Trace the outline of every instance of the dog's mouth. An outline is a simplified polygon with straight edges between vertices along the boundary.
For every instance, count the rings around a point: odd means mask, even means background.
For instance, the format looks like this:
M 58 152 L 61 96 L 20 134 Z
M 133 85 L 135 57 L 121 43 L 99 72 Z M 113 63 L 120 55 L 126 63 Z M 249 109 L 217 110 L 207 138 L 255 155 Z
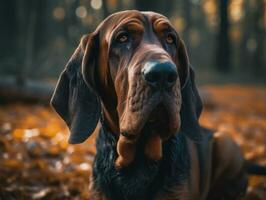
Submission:
M 169 137 L 177 132 L 180 126 L 180 116 L 179 118 L 180 107 L 175 102 L 171 96 L 164 94 L 159 94 L 151 98 L 149 103 L 143 106 L 143 108 L 140 112 L 134 113 L 130 113 L 131 121 L 130 119 L 126 125 L 125 129 L 120 133 L 125 136 L 131 140 L 136 140 L 140 137 L 145 136 L 149 137 L 151 135 L 155 135 L 155 134 L 160 136 L 163 141 L 169 138 Z
M 144 124 L 143 129 L 140 131 L 145 133 L 142 133 L 146 135 L 149 134 L 159 134 L 163 139 L 166 134 L 170 125 L 170 119 L 168 113 L 169 112 L 166 107 L 163 103 L 159 103 L 149 115 L 145 123 Z

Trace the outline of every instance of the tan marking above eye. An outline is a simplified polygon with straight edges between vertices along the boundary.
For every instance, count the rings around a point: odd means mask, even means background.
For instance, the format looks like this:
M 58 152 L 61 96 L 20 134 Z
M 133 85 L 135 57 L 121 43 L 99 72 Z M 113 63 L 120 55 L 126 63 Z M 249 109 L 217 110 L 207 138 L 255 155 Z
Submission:
M 131 21 L 130 23 L 126 24 L 127 29 L 132 32 L 143 32 L 144 30 L 143 24 L 141 22 L 137 21 Z
M 171 27 L 172 27 L 170 24 L 170 22 L 164 18 L 160 18 L 156 20 L 155 19 L 153 26 L 155 31 L 158 32 L 164 32 L 162 31 L 167 30 Z

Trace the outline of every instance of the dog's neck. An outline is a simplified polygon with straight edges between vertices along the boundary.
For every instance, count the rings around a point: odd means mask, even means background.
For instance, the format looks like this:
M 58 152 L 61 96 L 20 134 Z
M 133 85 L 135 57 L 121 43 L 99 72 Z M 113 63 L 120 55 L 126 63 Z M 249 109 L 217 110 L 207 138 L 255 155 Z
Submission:
M 157 193 L 168 188 L 162 188 L 161 186 L 169 187 L 183 182 L 187 178 L 189 170 L 189 154 L 188 154 L 185 136 L 183 133 L 179 133 L 175 136 L 172 137 L 163 144 L 163 156 L 161 161 L 156 162 L 147 160 L 143 153 L 143 149 L 138 148 L 135 161 L 126 168 L 119 171 L 115 169 L 114 163 L 117 157 L 116 147 L 117 141 L 117 137 L 108 131 L 104 125 L 100 131 L 97 140 L 96 149 L 97 147 L 97 153 L 95 157 L 93 169 L 93 175 L 95 187 L 106 195 L 107 199 L 126 200 L 136 199 L 140 200 L 149 199 L 153 199 L 153 196 Z
M 118 114 L 116 110 L 116 107 L 112 105 L 109 105 L 105 104 L 102 100 L 101 105 L 101 110 L 100 121 L 103 129 L 107 130 L 107 131 L 112 133 L 117 136 L 119 135 L 119 127 L 118 123 L 119 119 L 118 118 Z

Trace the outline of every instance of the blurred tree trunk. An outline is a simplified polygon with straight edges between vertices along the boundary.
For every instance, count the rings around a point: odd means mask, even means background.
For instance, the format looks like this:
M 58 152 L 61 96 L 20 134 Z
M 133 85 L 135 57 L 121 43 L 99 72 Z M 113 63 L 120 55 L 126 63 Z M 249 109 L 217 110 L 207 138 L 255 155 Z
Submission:
M 167 16 L 167 17 L 171 16 L 171 14 L 174 8 L 174 5 L 175 1 L 173 0 L 166 0 L 168 1 L 162 0 L 158 0 L 154 1 L 148 0 L 135 0 L 135 7 L 137 10 L 144 11 L 153 11 L 161 13 Z
M 36 34 L 35 33 L 36 21 L 37 10 L 36 3 L 34 3 L 33 2 L 32 7 L 29 11 L 29 14 L 27 22 L 28 22 L 27 26 L 25 28 L 25 41 L 24 46 L 25 44 L 25 49 L 24 53 L 25 53 L 23 66 L 22 70 L 20 74 L 21 77 L 20 78 L 24 79 L 28 77 L 28 73 L 29 73 L 31 68 L 34 68 L 32 67 L 34 60 L 33 62 L 34 55 L 33 55 L 35 47 L 34 43 Z
M 24 2 L 20 1 L 16 1 L 16 10 L 13 11 L 16 15 L 18 23 L 18 34 L 17 34 L 19 42 L 18 42 L 17 46 L 20 68 L 18 71 L 18 75 L 19 79 L 24 79 L 36 72 L 36 68 L 40 66 L 40 64 L 37 64 L 38 57 L 40 53 L 44 48 L 46 41 L 47 32 L 45 31 L 46 23 L 46 1 L 29 0 L 29 4 L 25 4 Z
M 20 67 L 17 71 L 17 75 L 20 80 L 22 81 L 18 81 L 22 83 L 24 82 L 22 80 L 26 78 L 28 69 L 31 62 L 31 59 L 30 61 L 28 60 L 32 58 L 32 56 L 28 54 L 32 54 L 32 49 L 33 49 L 32 45 L 33 41 L 31 37 L 32 37 L 32 27 L 35 23 L 36 12 L 35 14 L 31 12 L 33 7 L 35 7 L 35 3 L 31 1 L 30 1 L 29 5 L 27 5 L 23 2 L 18 0 L 17 2 L 16 0 L 16 8 L 14 11 L 16 15 L 17 24 L 18 28 L 18 32 L 17 37 L 18 37 L 17 50 L 18 63 L 20 63 Z M 30 42 L 30 44 L 27 43 Z
M 160 0 L 154 1 L 153 0 L 152 4 L 150 0 L 135 0 L 135 6 L 137 10 L 144 11 L 157 11 L 157 13 L 160 9 Z
M 123 0 L 117 0 L 117 10 L 120 11 L 124 9 L 124 5 Z
M 266 2 L 262 0 L 251 1 L 247 0 L 244 5 L 245 13 L 246 11 L 245 17 L 242 24 L 243 33 L 241 42 L 240 47 L 240 65 L 241 69 L 246 71 L 248 73 L 252 73 L 255 77 L 263 74 L 265 71 L 264 67 L 266 63 L 265 56 L 265 37 L 266 33 L 263 23 L 263 19 L 265 11 Z
M 0 24 L 1 28 L 0 35 L 0 41 L 1 45 L 0 52 L 0 59 L 10 58 L 14 59 L 15 55 L 16 35 L 17 26 L 16 28 L 17 23 L 15 14 L 14 13 L 16 5 L 14 0 L 10 0 L 8 1 L 2 2 L 0 8 Z
M 105 18 L 111 14 L 109 12 L 107 0 L 102 0 L 103 15 L 104 19 Z
M 219 0 L 218 2 L 219 8 L 219 12 L 220 20 L 218 38 L 217 45 L 216 64 L 217 70 L 221 72 L 229 72 L 231 69 L 231 62 L 230 57 L 231 57 L 230 53 L 231 48 L 230 44 L 229 31 L 228 10 L 229 0 Z
M 266 65 L 265 60 L 265 38 L 266 32 L 263 23 L 266 4 L 266 1 L 260 0 L 256 0 L 256 9 L 254 13 L 254 28 L 256 43 L 257 44 L 255 49 L 254 51 L 254 55 L 252 59 L 252 62 L 254 66 L 252 67 L 254 76 L 255 75 L 261 75 L 259 74 L 263 73 L 263 65 Z
M 183 35 L 184 40 L 186 44 L 188 52 L 190 51 L 190 40 L 189 38 L 190 34 L 191 22 L 192 24 L 191 15 L 191 4 L 190 0 L 183 0 L 184 11 L 185 25 Z
M 244 3 L 244 8 L 243 8 L 245 12 L 245 16 L 242 22 L 242 34 L 240 46 L 239 59 L 239 63 L 240 69 L 238 70 L 243 70 L 246 72 L 248 72 L 250 67 L 250 56 L 248 52 L 248 46 L 247 48 L 248 41 L 251 36 L 251 31 L 252 33 L 250 26 L 252 23 L 252 12 L 253 12 L 250 8 L 250 4 L 249 0 L 246 0 Z
M 78 21 L 75 10 L 79 7 L 79 1 L 75 0 L 73 2 L 73 3 L 68 4 L 66 11 L 65 21 L 64 19 L 65 24 L 64 25 L 66 30 L 67 36 L 66 40 L 70 40 L 74 37 L 76 36 L 76 31 L 75 33 L 72 29 L 71 31 L 71 27 L 75 27 L 76 24 L 78 24 Z

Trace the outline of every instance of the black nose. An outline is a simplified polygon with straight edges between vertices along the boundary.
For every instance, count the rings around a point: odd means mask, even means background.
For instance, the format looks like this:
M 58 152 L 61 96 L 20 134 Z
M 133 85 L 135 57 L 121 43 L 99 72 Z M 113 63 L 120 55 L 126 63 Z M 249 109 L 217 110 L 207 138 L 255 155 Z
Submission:
M 164 62 L 148 61 L 144 66 L 142 71 L 144 78 L 148 85 L 157 89 L 161 88 L 165 88 L 166 89 L 172 87 L 175 83 L 177 79 L 177 75 L 178 76 L 176 67 L 172 62 L 166 61 L 168 62 Z

